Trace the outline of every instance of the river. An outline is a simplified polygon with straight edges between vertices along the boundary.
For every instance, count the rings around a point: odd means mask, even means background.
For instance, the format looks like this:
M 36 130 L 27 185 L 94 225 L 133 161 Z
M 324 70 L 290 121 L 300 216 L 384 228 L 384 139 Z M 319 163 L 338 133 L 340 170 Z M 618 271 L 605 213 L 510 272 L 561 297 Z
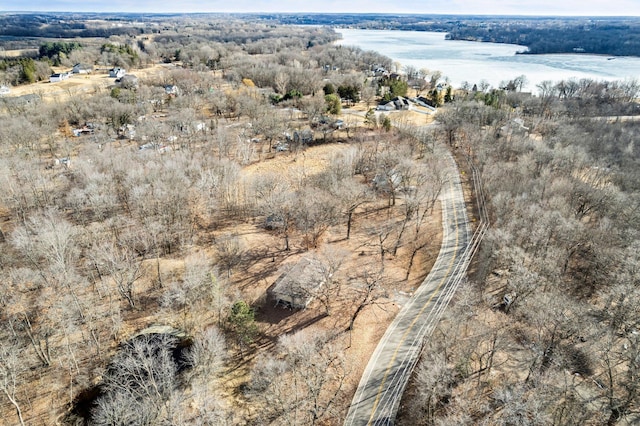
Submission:
M 640 57 L 613 57 L 584 54 L 567 54 L 519 55 L 515 53 L 525 51 L 527 47 L 518 45 L 445 40 L 445 33 L 405 31 L 346 29 L 335 29 L 343 37 L 338 43 L 347 46 L 355 46 L 365 50 L 374 50 L 405 66 L 410 65 L 419 69 L 440 70 L 454 87 L 460 87 L 464 81 L 472 85 L 484 80 L 493 87 L 498 87 L 503 83 L 524 74 L 527 82 L 522 90 L 536 92 L 536 86 L 541 82 L 547 80 L 555 82 L 562 80 L 588 78 L 596 80 L 614 80 L 637 79 L 640 75 Z

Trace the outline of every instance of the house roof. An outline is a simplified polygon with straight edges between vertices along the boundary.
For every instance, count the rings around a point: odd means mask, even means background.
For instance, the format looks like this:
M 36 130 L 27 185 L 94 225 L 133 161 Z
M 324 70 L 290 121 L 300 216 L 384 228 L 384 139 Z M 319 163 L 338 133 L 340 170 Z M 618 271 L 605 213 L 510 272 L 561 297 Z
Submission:
M 296 264 L 285 267 L 282 273 L 276 281 L 270 292 L 276 298 L 284 296 L 306 300 L 307 304 L 313 297 L 313 291 L 320 287 L 325 283 L 325 279 L 321 264 L 315 257 L 307 256 L 299 260 Z

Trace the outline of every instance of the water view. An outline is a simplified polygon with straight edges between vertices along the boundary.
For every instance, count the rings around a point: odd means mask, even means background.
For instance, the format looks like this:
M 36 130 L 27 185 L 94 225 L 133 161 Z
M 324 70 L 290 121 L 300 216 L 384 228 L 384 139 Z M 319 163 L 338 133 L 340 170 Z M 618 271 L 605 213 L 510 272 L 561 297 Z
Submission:
M 522 75 L 526 75 L 527 83 L 523 90 L 535 92 L 537 84 L 545 80 L 558 81 L 573 78 L 589 78 L 597 80 L 621 80 L 640 77 L 640 58 L 630 57 L 616 57 L 580 54 L 518 55 L 515 53 L 527 50 L 525 46 L 505 44 L 445 40 L 445 33 L 405 31 L 338 29 L 343 38 L 339 43 L 346 46 L 354 46 L 367 50 L 374 50 L 391 58 L 403 66 L 410 65 L 419 69 L 440 70 L 449 80 L 454 87 L 459 87 L 464 81 L 473 85 L 484 80 L 494 87 Z

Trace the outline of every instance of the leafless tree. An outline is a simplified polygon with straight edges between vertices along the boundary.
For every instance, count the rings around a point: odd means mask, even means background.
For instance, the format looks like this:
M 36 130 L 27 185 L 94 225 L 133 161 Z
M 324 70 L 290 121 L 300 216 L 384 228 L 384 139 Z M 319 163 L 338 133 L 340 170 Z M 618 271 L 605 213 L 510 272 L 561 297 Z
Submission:
M 415 397 L 410 400 L 408 409 L 411 413 L 411 419 L 421 419 L 421 424 L 433 424 L 437 417 L 437 413 L 445 407 L 445 401 L 451 390 L 455 381 L 455 373 L 449 365 L 445 355 L 441 352 L 437 353 L 431 352 L 425 354 L 418 365 L 415 377 Z
M 218 236 L 215 241 L 216 255 L 217 264 L 227 271 L 227 277 L 230 278 L 233 268 L 242 262 L 243 248 L 240 240 L 237 235 L 225 234 L 224 235 Z
M 368 187 L 357 180 L 351 177 L 337 182 L 331 186 L 330 191 L 339 204 L 341 212 L 346 218 L 346 225 L 347 229 L 345 238 L 350 239 L 355 214 L 358 209 L 372 200 L 372 195 Z
M 338 274 L 349 253 L 345 250 L 338 247 L 331 247 L 327 245 L 323 245 L 317 252 L 313 254 L 312 262 L 318 270 L 319 276 L 323 283 L 322 285 L 312 288 L 309 292 L 308 296 L 312 298 L 317 298 L 324 308 L 327 315 L 331 315 L 331 307 L 335 302 L 340 300 L 342 291 L 344 286 L 344 280 L 336 275 Z
M 274 79 L 275 86 L 276 92 L 282 95 L 283 95 L 287 93 L 287 89 L 289 84 L 290 78 L 289 74 L 285 72 L 277 72 Z
M 289 240 L 295 221 L 295 209 L 297 200 L 289 183 L 279 176 L 274 174 L 272 175 L 263 176 L 258 180 L 254 181 L 252 190 L 257 200 L 257 206 L 258 210 L 265 218 L 265 226 L 276 231 L 284 237 L 284 248 L 287 252 L 290 248 Z
M 369 226 L 366 228 L 366 232 L 369 237 L 369 241 L 367 244 L 376 248 L 380 256 L 380 260 L 379 262 L 381 271 L 384 271 L 385 265 L 385 259 L 389 251 L 389 241 L 396 229 L 396 224 L 390 220 L 387 221 L 378 226 Z
M 312 333 L 303 330 L 293 334 L 282 336 L 276 348 L 281 358 L 267 356 L 259 360 L 254 369 L 249 393 L 252 397 L 259 398 L 265 406 L 261 416 L 261 421 L 277 424 L 284 422 L 295 425 L 313 425 L 320 424 L 335 417 L 337 405 L 344 396 L 344 382 L 348 374 L 343 353 L 330 334 L 318 332 Z
M 355 309 L 350 317 L 349 324 L 345 331 L 352 332 L 356 320 L 359 315 L 366 307 L 379 303 L 379 299 L 387 297 L 387 290 L 384 288 L 385 280 L 382 269 L 377 270 L 369 268 L 365 268 L 355 276 L 351 278 L 352 283 L 350 286 L 350 291 L 355 304 Z
M 0 389 L 4 394 L 15 409 L 20 425 L 25 426 L 20 402 L 18 400 L 18 389 L 21 382 L 21 374 L 24 369 L 24 362 L 20 360 L 17 353 L 19 349 L 13 345 L 9 341 L 0 344 Z
M 503 385 L 494 392 L 494 396 L 500 408 L 495 420 L 496 424 L 503 425 L 531 425 L 531 426 L 548 424 L 549 421 L 541 407 L 541 401 L 537 398 L 532 398 L 528 393 L 526 386 L 520 385 L 510 386 L 512 385 Z
M 304 234 L 305 245 L 309 248 L 314 248 L 318 246 L 321 237 L 334 222 L 337 214 L 337 204 L 335 198 L 329 193 L 319 188 L 311 187 L 305 187 L 298 193 L 296 197 L 298 201 L 295 206 L 294 215 L 294 221 L 297 229 Z
M 365 104 L 367 109 L 368 109 L 374 104 L 377 93 L 377 91 L 375 87 L 371 84 L 365 84 L 361 92 L 361 97 Z
M 142 259 L 128 246 L 121 243 L 105 241 L 96 245 L 94 249 L 96 252 L 100 263 L 98 265 L 102 272 L 102 275 L 112 280 L 116 288 L 118 294 L 128 303 L 131 308 L 135 308 L 137 298 L 135 292 L 135 286 L 137 282 L 142 276 Z
M 176 346 L 175 338 L 167 335 L 142 335 L 128 343 L 112 362 L 103 378 L 103 395 L 99 397 L 92 412 L 92 422 L 101 425 L 132 423 L 142 425 L 149 425 L 156 424 L 162 414 L 165 404 L 177 387 L 177 366 L 173 356 L 173 350 Z

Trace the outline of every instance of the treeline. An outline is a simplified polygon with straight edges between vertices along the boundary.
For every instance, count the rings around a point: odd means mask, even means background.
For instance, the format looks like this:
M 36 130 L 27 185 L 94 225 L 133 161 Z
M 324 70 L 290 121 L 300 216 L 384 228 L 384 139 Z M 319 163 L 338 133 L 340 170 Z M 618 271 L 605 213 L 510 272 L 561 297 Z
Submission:
M 14 86 L 22 84 L 28 84 L 48 79 L 51 74 L 51 68 L 48 61 L 41 61 L 30 58 L 8 58 L 0 60 L 0 81 Z
M 74 50 L 82 48 L 81 44 L 77 42 L 46 42 L 39 47 L 39 57 L 42 58 L 44 57 L 52 59 L 57 56 L 61 53 L 67 55 L 71 53 Z
M 113 35 L 120 36 L 135 36 L 145 31 L 139 27 L 130 25 L 121 17 L 123 25 L 113 26 L 103 26 L 87 25 L 86 20 L 91 19 L 105 19 L 113 16 L 109 15 L 58 13 L 20 14 L 6 13 L 0 16 L 0 35 L 17 37 L 62 38 L 79 38 L 100 37 L 107 38 Z
M 459 25 L 448 31 L 448 39 L 487 42 L 516 44 L 523 45 L 529 48 L 520 53 L 537 54 L 562 53 L 578 53 L 599 54 L 617 56 L 640 56 L 640 24 L 635 21 L 622 21 L 601 19 L 596 21 L 576 22 L 563 25 L 557 21 L 541 24 L 537 21 L 512 23 L 507 21 L 502 23 L 490 22 L 479 25 Z
M 554 82 L 549 80 L 542 81 L 536 87 L 539 92 L 538 96 L 534 97 L 520 91 L 526 81 L 526 76 L 522 75 L 512 80 L 502 82 L 499 88 L 492 88 L 485 82 L 471 86 L 470 83 L 465 83 L 451 96 L 460 99 L 472 99 L 497 108 L 508 107 L 520 109 L 524 114 L 554 114 L 572 118 L 594 116 L 630 116 L 637 115 L 640 109 L 635 101 L 640 93 L 640 83 L 634 79 L 622 81 L 600 81 L 589 79 L 571 79 Z

